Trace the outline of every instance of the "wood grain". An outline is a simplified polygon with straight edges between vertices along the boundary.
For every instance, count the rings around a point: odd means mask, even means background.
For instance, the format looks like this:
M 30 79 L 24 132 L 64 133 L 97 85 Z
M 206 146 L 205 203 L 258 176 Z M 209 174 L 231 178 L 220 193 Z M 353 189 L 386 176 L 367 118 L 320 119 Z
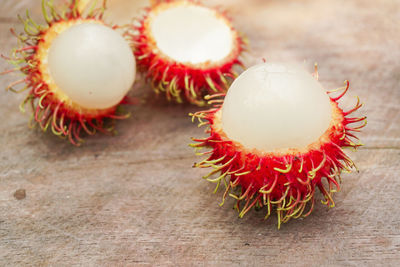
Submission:
M 351 81 L 351 89 L 343 105 L 351 105 L 358 94 L 365 104 L 361 112 L 368 115 L 368 125 L 360 136 L 365 145 L 357 152 L 348 152 L 360 168 L 360 173 L 343 174 L 342 190 L 335 197 L 337 207 L 329 210 L 318 204 L 313 214 L 305 219 L 288 222 L 278 232 L 275 218 L 264 221 L 264 211 L 250 212 L 241 220 L 232 209 L 233 201 L 229 201 L 222 208 L 218 206 L 222 193 L 212 194 L 213 185 L 202 180 L 203 171 L 190 168 L 197 159 L 188 145 L 191 136 L 203 136 L 202 130 L 192 124 L 187 114 L 198 109 L 192 106 L 168 104 L 161 98 L 156 98 L 146 85 L 138 81 L 131 95 L 142 97 L 142 104 L 128 108 L 134 115 L 131 119 L 117 123 L 118 137 L 99 135 L 87 139 L 83 147 L 76 148 L 50 134 L 27 129 L 28 115 L 20 114 L 17 107 L 24 96 L 0 91 L 0 242 L 0 266 L 97 266 L 261 266 L 400 266 L 400 0 L 290 0 L 286 1 L 238 0 L 206 0 L 206 4 L 219 5 L 228 10 L 238 29 L 247 35 L 251 43 L 251 49 L 245 59 L 248 65 L 260 62 L 263 57 L 273 61 L 305 61 L 311 70 L 314 62 L 319 62 L 321 83 L 327 88 L 341 87 L 345 78 Z M 0 4 L 0 52 L 7 53 L 16 42 L 8 32 L 9 27 L 21 28 L 15 19 L 17 13 L 23 14 L 26 8 L 31 9 L 34 17 L 40 19 L 40 0 L 24 1 L 2 0 Z M 0 82 L 2 89 L 16 77 L 2 76 Z M 24 189 L 27 195 L 19 201 L 14 195 L 18 189 Z M 131 2 L 119 0 L 115 3 L 115 12 Z M 7 68 L 6 62 L 0 61 L 0 71 Z M 123 21 L 126 17 L 116 14 L 111 15 Z M 143 6 L 145 1 L 136 1 Z

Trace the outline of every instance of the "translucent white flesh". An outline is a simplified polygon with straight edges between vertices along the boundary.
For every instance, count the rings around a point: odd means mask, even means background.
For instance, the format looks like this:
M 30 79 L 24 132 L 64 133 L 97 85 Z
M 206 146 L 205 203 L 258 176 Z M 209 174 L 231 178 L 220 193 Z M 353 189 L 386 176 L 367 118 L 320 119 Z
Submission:
M 184 2 L 179 5 L 176 5 L 151 15 L 151 32 L 156 43 L 161 52 L 178 62 L 195 64 L 202 63 L 209 61 L 213 62 L 221 60 L 230 54 L 233 46 L 233 36 L 229 25 L 223 20 L 217 17 L 216 11 L 203 7 Z
M 112 107 L 118 104 L 123 98 L 131 87 L 134 81 L 136 69 L 135 60 L 131 49 L 123 37 L 109 27 L 100 24 L 88 23 L 85 23 L 73 26 L 65 31 L 55 38 L 49 50 L 48 61 L 48 66 L 50 74 L 59 89 L 67 95 L 72 101 L 85 108 L 98 109 L 104 109 Z
M 332 116 L 332 109 L 328 95 L 319 82 L 301 67 L 285 64 L 263 63 L 252 67 L 239 76 L 234 82 L 228 92 L 222 108 L 222 128 L 229 138 L 240 143 L 249 149 L 256 149 L 266 152 L 271 152 L 275 150 L 294 149 L 303 149 L 320 138 L 329 127 Z

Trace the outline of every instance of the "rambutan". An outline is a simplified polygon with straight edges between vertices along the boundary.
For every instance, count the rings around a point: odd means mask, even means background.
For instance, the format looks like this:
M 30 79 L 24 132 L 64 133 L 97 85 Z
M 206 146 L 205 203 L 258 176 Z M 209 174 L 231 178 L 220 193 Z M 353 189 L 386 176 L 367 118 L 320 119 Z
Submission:
M 19 71 L 26 77 L 9 85 L 6 89 L 15 92 L 29 91 L 20 107 L 21 111 L 25 111 L 25 104 L 30 104 L 33 111 L 30 126 L 37 124 L 45 131 L 50 128 L 55 135 L 68 138 L 72 144 L 79 145 L 82 141 L 80 135 L 83 131 L 90 135 L 98 131 L 106 133 L 113 133 L 113 119 L 124 119 L 130 114 L 122 114 L 118 109 L 119 104 L 126 103 L 126 95 L 134 82 L 136 65 L 133 53 L 127 41 L 111 27 L 107 26 L 102 20 L 105 7 L 105 0 L 100 8 L 95 8 L 96 2 L 91 8 L 87 1 L 71 0 L 65 10 L 57 11 L 52 1 L 42 0 L 42 9 L 46 25 L 38 25 L 30 17 L 27 11 L 27 19 L 20 18 L 24 25 L 25 32 L 17 35 L 12 28 L 11 32 L 18 38 L 19 47 L 14 49 L 10 57 L 4 57 L 16 67 L 3 73 Z M 21 84 L 25 85 L 19 89 L 14 87 Z M 111 119 L 110 123 L 106 123 L 105 119 Z
M 270 214 L 275 207 L 278 217 L 278 226 L 292 218 L 309 215 L 313 209 L 315 200 L 315 188 L 319 189 L 324 197 L 323 203 L 330 207 L 334 207 L 333 193 L 339 190 L 342 171 L 350 171 L 356 167 L 352 160 L 343 151 L 344 147 L 356 148 L 361 145 L 354 134 L 366 125 L 366 117 L 355 118 L 350 115 L 363 105 L 358 101 L 354 108 L 344 112 L 337 103 L 349 89 L 349 82 L 345 81 L 346 87 L 326 92 L 318 81 L 303 69 L 292 65 L 265 63 L 249 68 L 235 80 L 222 101 L 223 94 L 208 97 L 210 104 L 215 104 L 212 109 L 191 114 L 193 119 L 198 118 L 200 125 L 207 125 L 208 138 L 193 139 L 196 143 L 190 145 L 196 149 L 197 155 L 207 155 L 206 159 L 194 164 L 194 167 L 214 169 L 203 178 L 217 184 L 215 193 L 222 182 L 225 186 L 222 205 L 228 195 L 236 199 L 236 207 L 240 212 L 238 216 L 242 217 L 253 207 L 267 207 L 266 219 Z M 199 152 L 202 148 L 211 148 L 208 152 Z M 338 91 L 340 95 L 332 96 Z M 218 173 L 218 177 L 212 176 Z
M 233 27 L 225 13 L 204 6 L 197 2 L 189 0 L 165 1 L 157 3 L 147 9 L 145 14 L 141 20 L 132 26 L 128 34 L 132 40 L 139 69 L 147 73 L 146 78 L 151 81 L 152 86 L 156 93 L 164 92 L 168 100 L 173 100 L 179 103 L 184 101 L 201 106 L 205 104 L 204 98 L 205 94 L 226 92 L 231 77 L 237 77 L 234 66 L 243 66 L 239 57 L 244 50 L 246 42 Z

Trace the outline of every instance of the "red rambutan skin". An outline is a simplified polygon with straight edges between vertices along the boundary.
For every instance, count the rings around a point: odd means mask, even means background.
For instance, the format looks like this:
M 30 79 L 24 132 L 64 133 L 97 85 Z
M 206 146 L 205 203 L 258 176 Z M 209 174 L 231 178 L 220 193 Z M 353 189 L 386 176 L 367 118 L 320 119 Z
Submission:
M 354 108 L 345 112 L 338 105 L 338 101 L 347 91 L 350 85 L 346 80 L 346 86 L 341 94 L 337 97 L 330 97 L 333 111 L 331 126 L 320 139 L 303 150 L 288 150 L 284 153 L 278 152 L 271 152 L 267 153 L 255 150 L 248 150 L 239 143 L 229 139 L 220 127 L 221 105 L 223 100 L 210 100 L 211 104 L 215 104 L 213 109 L 192 114 L 192 119 L 197 118 L 200 122 L 199 126 L 208 125 L 206 132 L 210 136 L 203 139 L 193 139 L 196 143 L 191 145 L 197 151 L 204 148 L 211 148 L 208 152 L 195 153 L 199 155 L 209 155 L 203 161 L 194 164 L 194 167 L 205 168 L 211 167 L 215 170 L 203 177 L 209 181 L 217 184 L 215 193 L 222 182 L 225 186 L 222 205 L 228 195 L 236 199 L 236 207 L 239 212 L 241 218 L 253 207 L 267 207 L 266 219 L 270 214 L 272 208 L 276 208 L 279 228 L 282 222 L 286 222 L 290 219 L 308 216 L 312 212 L 315 201 L 315 189 L 318 188 L 324 197 L 323 203 L 330 207 L 334 207 L 333 193 L 340 189 L 341 171 L 350 171 L 356 167 L 352 160 L 346 155 L 342 148 L 348 147 L 355 148 L 362 145 L 353 141 L 359 139 L 352 133 L 357 132 L 366 125 L 366 117 L 355 118 L 349 116 L 363 105 L 358 101 Z M 219 174 L 218 178 L 210 178 L 215 174 Z M 350 126 L 355 122 L 357 126 Z
M 45 132 L 49 127 L 54 134 L 68 139 L 73 145 L 80 145 L 83 141 L 80 136 L 82 132 L 92 135 L 98 131 L 109 134 L 114 132 L 114 128 L 113 119 L 122 119 L 127 118 L 129 114 L 122 115 L 118 114 L 118 105 L 110 108 L 101 110 L 84 108 L 75 103 L 60 96 L 62 93 L 52 89 L 50 85 L 46 83 L 43 71 L 40 71 L 43 67 L 42 57 L 40 51 L 45 51 L 49 44 L 47 38 L 54 39 L 57 33 L 57 28 L 70 26 L 84 22 L 103 23 L 102 19 L 105 8 L 105 0 L 102 7 L 97 9 L 93 7 L 84 16 L 81 12 L 79 0 L 71 0 L 65 12 L 57 12 L 54 7 L 52 1 L 48 1 L 42 0 L 42 8 L 44 17 L 47 25 L 38 25 L 30 18 L 27 12 L 27 19 L 20 18 L 24 25 L 25 32 L 17 35 L 12 28 L 11 33 L 19 40 L 19 47 L 14 49 L 10 57 L 2 56 L 16 67 L 14 69 L 3 72 L 4 74 L 16 71 L 22 72 L 26 77 L 9 85 L 6 89 L 17 93 L 28 91 L 27 96 L 20 106 L 20 111 L 25 112 L 25 105 L 29 104 L 33 111 L 30 122 L 30 127 L 37 125 Z M 25 84 L 23 88 L 19 89 L 13 87 L 20 84 Z M 128 101 L 126 97 L 120 104 L 126 104 Z M 106 119 L 110 119 L 109 125 L 105 125 Z
M 205 105 L 204 96 L 210 94 L 226 92 L 229 87 L 229 79 L 237 76 L 234 66 L 244 66 L 239 58 L 241 53 L 245 51 L 247 40 L 239 35 L 239 33 L 231 26 L 231 22 L 227 17 L 226 13 L 222 12 L 218 13 L 220 18 L 226 22 L 230 26 L 234 41 L 233 49 L 228 56 L 218 62 L 208 62 L 200 64 L 181 63 L 174 60 L 161 52 L 152 36 L 150 28 L 149 14 L 155 10 L 161 9 L 162 10 L 181 2 L 190 3 L 196 5 L 202 5 L 192 0 L 180 1 L 172 1 L 169 0 L 157 3 L 150 8 L 147 8 L 145 14 L 140 20 L 137 26 L 132 26 L 132 30 L 127 33 L 133 44 L 139 70 L 146 73 L 146 79 L 150 81 L 153 89 L 157 93 L 164 92 L 168 100 L 173 100 L 178 103 L 187 102 L 200 106 Z

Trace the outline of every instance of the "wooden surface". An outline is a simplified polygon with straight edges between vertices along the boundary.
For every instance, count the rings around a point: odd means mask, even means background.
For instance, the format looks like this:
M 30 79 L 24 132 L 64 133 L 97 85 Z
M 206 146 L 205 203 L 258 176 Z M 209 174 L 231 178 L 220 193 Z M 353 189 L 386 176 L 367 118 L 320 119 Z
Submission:
M 352 87 L 343 105 L 351 105 L 358 94 L 365 104 L 361 113 L 368 115 L 368 125 L 360 136 L 366 145 L 357 152 L 348 151 L 360 169 L 360 173 L 343 174 L 342 190 L 335 197 L 337 207 L 329 210 L 320 203 L 309 218 L 288 222 L 278 232 L 275 217 L 263 221 L 265 211 L 248 213 L 242 220 L 232 208 L 233 200 L 228 201 L 222 208 L 218 206 L 222 192 L 212 195 L 213 186 L 200 178 L 206 171 L 190 168 L 197 159 L 188 145 L 191 136 L 202 136 L 202 130 L 192 124 L 187 114 L 198 109 L 192 106 L 167 104 L 161 97 L 157 99 L 138 81 L 132 94 L 143 97 L 143 104 L 128 108 L 134 115 L 131 119 L 117 123 L 118 137 L 99 135 L 88 139 L 82 148 L 76 148 L 50 134 L 27 129 L 28 115 L 19 113 L 18 105 L 24 96 L 0 91 L 0 266 L 69 266 L 73 265 L 90 266 L 153 266 L 157 265 L 200 266 L 288 266 L 400 266 L 400 0 L 287 0 L 240 0 L 226 1 L 208 0 L 207 4 L 214 5 L 219 4 L 229 11 L 238 29 L 246 34 L 251 42 L 251 50 L 245 58 L 248 65 L 260 62 L 263 57 L 273 61 L 305 61 L 311 71 L 314 61 L 320 65 L 320 80 L 325 87 L 331 89 L 342 86 L 344 80 L 349 79 Z M 0 48 L 2 53 L 8 53 L 15 42 L 7 30 L 17 25 L 16 13 L 23 14 L 26 8 L 32 9 L 35 19 L 40 17 L 40 1 L 0 0 Z M 0 77 L 0 87 L 3 88 L 16 77 Z M 114 11 L 126 4 L 134 1 L 114 0 Z M 7 69 L 6 62 L 0 61 L 1 70 Z M 113 14 L 117 18 L 124 20 L 123 15 Z

